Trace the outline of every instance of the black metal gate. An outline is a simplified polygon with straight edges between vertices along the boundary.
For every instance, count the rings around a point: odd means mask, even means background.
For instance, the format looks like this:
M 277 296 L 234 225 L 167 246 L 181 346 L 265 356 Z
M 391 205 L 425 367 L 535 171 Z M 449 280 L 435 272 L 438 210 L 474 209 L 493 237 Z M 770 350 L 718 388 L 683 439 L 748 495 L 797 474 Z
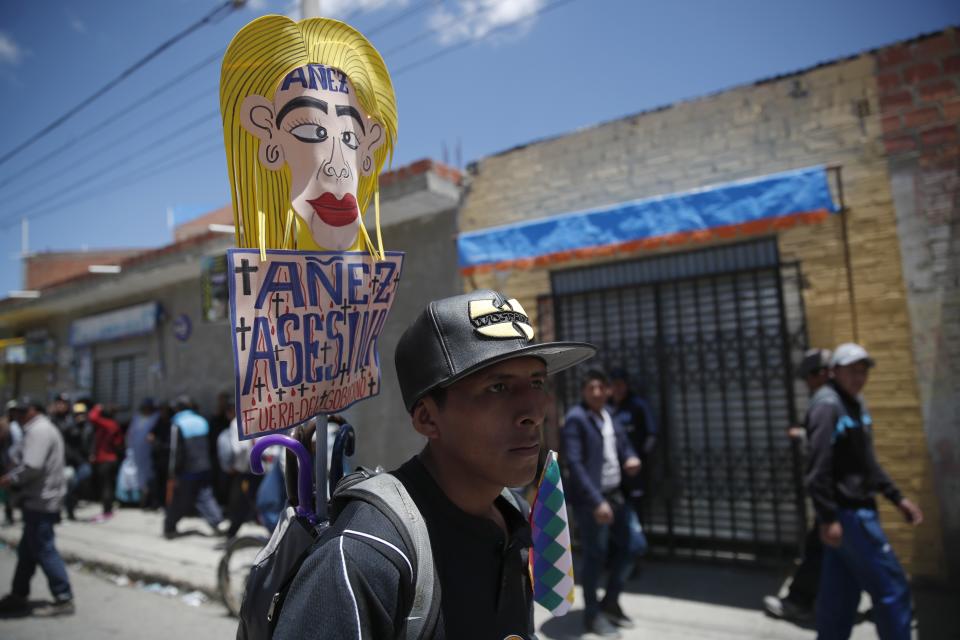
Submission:
M 599 348 L 598 358 L 557 379 L 557 395 L 564 408 L 579 400 L 579 376 L 587 366 L 622 367 L 628 370 L 635 387 L 650 402 L 659 421 L 660 439 L 647 468 L 648 486 L 643 523 L 653 551 L 674 555 L 751 560 L 780 558 L 794 554 L 806 529 L 798 454 L 786 436 L 787 426 L 798 421 L 794 397 L 803 391 L 792 374 L 792 362 L 798 362 L 806 345 L 800 265 L 780 263 L 775 237 L 757 241 L 557 272 L 551 275 L 552 295 L 539 300 L 541 336 L 592 342 Z

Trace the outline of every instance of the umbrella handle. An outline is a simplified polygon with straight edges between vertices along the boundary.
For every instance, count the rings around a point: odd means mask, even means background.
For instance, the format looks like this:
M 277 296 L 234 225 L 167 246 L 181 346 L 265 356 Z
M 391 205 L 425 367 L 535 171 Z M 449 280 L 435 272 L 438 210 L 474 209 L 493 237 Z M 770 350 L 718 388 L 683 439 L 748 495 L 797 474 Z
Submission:
M 313 523 L 317 519 L 314 513 L 308 506 L 312 500 L 312 462 L 309 453 L 302 443 L 288 436 L 281 434 L 271 434 L 256 439 L 250 455 L 251 469 L 254 473 L 261 475 L 264 473 L 262 454 L 268 447 L 279 445 L 288 448 L 296 455 L 298 462 L 298 504 L 296 508 L 297 515 L 306 517 Z
M 349 456 L 353 455 L 355 448 L 355 433 L 353 428 L 349 423 L 345 423 L 340 426 L 334 442 L 332 456 L 330 475 L 330 489 L 332 493 L 337 484 L 344 474 L 344 456 Z

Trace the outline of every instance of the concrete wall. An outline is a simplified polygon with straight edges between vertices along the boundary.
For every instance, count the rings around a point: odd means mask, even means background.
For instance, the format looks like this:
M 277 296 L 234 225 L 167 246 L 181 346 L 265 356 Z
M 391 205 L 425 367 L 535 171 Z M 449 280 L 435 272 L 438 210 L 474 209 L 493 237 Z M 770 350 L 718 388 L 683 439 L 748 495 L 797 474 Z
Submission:
M 50 318 L 45 326 L 58 345 L 58 350 L 69 349 L 69 330 L 72 320 L 150 301 L 159 301 L 164 312 L 156 331 L 150 334 L 91 345 L 94 360 L 141 354 L 146 357 L 148 372 L 146 391 L 157 400 L 172 400 L 179 394 L 188 393 L 200 406 L 202 412 L 214 412 L 217 394 L 222 391 L 233 392 L 233 361 L 227 321 L 208 323 L 201 320 L 200 272 L 198 267 L 196 278 L 174 285 L 146 292 L 139 296 L 117 299 L 106 305 L 97 305 L 79 309 L 69 317 L 59 316 Z M 44 369 L 48 375 L 37 375 L 38 367 L 30 367 L 31 375 L 22 381 L 22 392 L 45 397 L 54 391 L 78 389 L 73 368 L 68 362 L 62 362 L 67 365 Z M 188 315 L 192 324 L 192 333 L 186 341 L 176 340 L 171 323 L 182 314 Z
M 848 289 L 839 215 L 821 223 L 778 231 L 778 241 L 784 260 L 800 260 L 809 287 L 803 294 L 812 345 L 830 347 L 857 337 L 879 361 L 866 392 L 877 424 L 876 447 L 881 462 L 905 493 L 916 498 L 928 516 L 920 529 L 909 528 L 886 503 L 881 509 L 888 533 L 902 561 L 914 574 L 943 578 L 942 539 L 915 373 L 911 330 L 890 181 L 881 130 L 874 55 L 868 54 L 783 78 L 734 89 L 705 98 L 630 117 L 488 157 L 474 165 L 461 215 L 461 231 L 471 230 L 695 188 L 721 182 L 819 164 L 841 165 L 848 219 L 854 288 Z M 467 287 L 497 287 L 520 299 L 528 311 L 536 310 L 536 296 L 550 292 L 548 267 L 470 276 Z M 553 265 L 553 269 L 583 265 L 583 260 Z M 639 257 L 640 253 L 613 255 L 602 260 Z M 663 247 L 657 251 L 675 251 L 678 247 Z
M 395 348 L 401 334 L 430 300 L 459 293 L 461 289 L 457 268 L 455 240 L 456 226 L 455 210 L 440 213 L 385 227 L 383 231 L 388 247 L 406 251 L 399 291 L 378 344 L 382 384 L 380 393 L 376 398 L 353 405 L 345 414 L 357 430 L 357 463 L 366 466 L 380 465 L 389 469 L 401 464 L 423 447 L 424 439 L 414 431 L 403 403 L 393 361 Z
M 887 148 L 910 319 L 913 327 L 913 352 L 929 453 L 932 461 L 936 489 L 940 500 L 946 556 L 952 579 L 960 582 L 960 545 L 946 542 L 960 540 L 960 143 L 960 35 L 954 29 L 940 35 L 887 49 L 878 56 L 878 79 L 885 148 Z

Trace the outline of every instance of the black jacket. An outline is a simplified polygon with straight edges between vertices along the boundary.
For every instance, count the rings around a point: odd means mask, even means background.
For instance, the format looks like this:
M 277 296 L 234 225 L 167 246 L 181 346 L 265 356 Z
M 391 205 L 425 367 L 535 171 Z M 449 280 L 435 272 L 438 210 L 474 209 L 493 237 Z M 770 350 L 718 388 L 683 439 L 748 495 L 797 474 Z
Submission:
M 523 515 L 501 497 L 497 502 L 509 528 L 509 540 L 492 521 L 464 513 L 444 495 L 416 456 L 392 473 L 401 480 L 427 523 L 441 594 L 441 620 L 434 638 L 464 640 L 498 640 L 514 634 L 523 639 L 533 638 L 532 590 L 527 569 L 527 550 L 531 543 L 529 527 Z M 288 592 L 274 636 L 278 640 L 357 638 L 383 640 L 397 637 L 413 596 L 411 556 L 394 525 L 371 504 L 353 500 L 337 518 L 326 543 L 316 548 L 302 565 Z
M 872 419 L 862 400 L 850 397 L 831 380 L 813 395 L 807 421 L 809 452 L 806 486 L 820 522 L 829 523 L 837 520 L 837 509 L 876 508 L 874 496 L 878 491 L 896 505 L 903 498 L 896 486 L 879 465 L 874 454 L 872 431 Z
M 581 403 L 569 409 L 560 433 L 561 441 L 561 452 L 567 468 L 569 481 L 565 487 L 568 501 L 575 507 L 587 507 L 592 510 L 604 500 L 601 477 L 604 460 L 602 426 L 600 417 Z M 616 440 L 617 454 L 621 465 L 628 459 L 637 455 L 620 423 L 611 416 Z

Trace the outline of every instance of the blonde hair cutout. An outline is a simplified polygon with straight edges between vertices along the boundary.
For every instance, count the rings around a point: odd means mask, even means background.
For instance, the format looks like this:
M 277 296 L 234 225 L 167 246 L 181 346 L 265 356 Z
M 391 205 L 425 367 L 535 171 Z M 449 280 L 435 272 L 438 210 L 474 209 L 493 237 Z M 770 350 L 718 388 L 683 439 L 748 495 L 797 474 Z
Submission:
M 263 260 L 267 249 L 294 247 L 313 248 L 314 243 L 303 221 L 292 209 L 290 194 L 291 175 L 288 165 L 274 171 L 263 167 L 258 158 L 260 141 L 241 126 L 241 105 L 248 95 L 258 95 L 272 101 L 283 78 L 295 69 L 308 64 L 320 64 L 338 69 L 345 73 L 355 88 L 357 100 L 369 116 L 382 125 L 386 139 L 373 153 L 375 166 L 369 175 L 360 175 L 356 196 L 361 216 L 360 227 L 353 250 L 364 248 L 377 258 L 382 258 L 383 250 L 379 222 L 378 178 L 383 166 L 392 158 L 397 136 L 397 115 L 395 94 L 388 71 L 379 53 L 363 35 L 343 22 L 324 18 L 311 18 L 296 22 L 283 16 L 267 15 L 252 21 L 239 31 L 228 46 L 221 68 L 220 99 L 224 130 L 224 139 L 238 247 L 259 247 Z M 373 199 L 378 245 L 375 249 L 363 223 L 363 215 Z

